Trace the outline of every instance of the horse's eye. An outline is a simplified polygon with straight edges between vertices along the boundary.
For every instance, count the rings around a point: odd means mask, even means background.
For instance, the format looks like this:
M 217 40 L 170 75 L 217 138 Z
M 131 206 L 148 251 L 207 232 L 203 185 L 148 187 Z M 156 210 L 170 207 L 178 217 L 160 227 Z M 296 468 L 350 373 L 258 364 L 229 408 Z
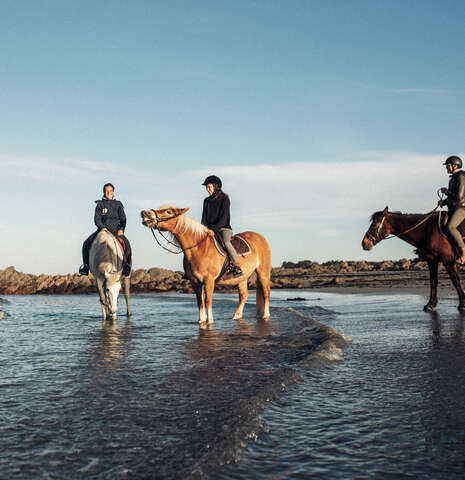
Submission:
M 172 210 L 170 209 L 169 209 L 166 211 L 168 212 L 166 213 L 171 215 L 172 214 Z

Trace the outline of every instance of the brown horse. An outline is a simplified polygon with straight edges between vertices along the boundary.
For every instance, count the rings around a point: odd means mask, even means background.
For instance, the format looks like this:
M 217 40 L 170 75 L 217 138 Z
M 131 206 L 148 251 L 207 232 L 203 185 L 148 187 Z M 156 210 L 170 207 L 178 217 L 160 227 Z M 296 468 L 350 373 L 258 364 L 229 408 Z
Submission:
M 362 241 L 363 250 L 370 250 L 378 243 L 390 235 L 395 236 L 416 247 L 421 257 L 426 259 L 429 268 L 430 278 L 430 299 L 424 307 L 424 311 L 432 311 L 437 304 L 438 265 L 440 261 L 445 267 L 458 294 L 459 300 L 458 310 L 465 311 L 465 296 L 456 267 L 454 251 L 448 239 L 441 234 L 438 227 L 438 213 L 433 211 L 428 214 L 406 214 L 388 211 L 388 206 L 382 211 L 374 213 L 371 218 L 371 224 Z
M 199 323 L 213 323 L 212 303 L 215 281 L 222 285 L 237 285 L 239 292 L 239 303 L 233 318 L 238 319 L 242 318 L 243 309 L 248 296 L 248 279 L 255 271 L 257 275 L 256 300 L 256 310 L 257 318 L 266 319 L 270 318 L 269 307 L 271 263 L 271 248 L 264 237 L 254 232 L 244 232 L 239 234 L 250 245 L 251 253 L 246 256 L 240 256 L 239 262 L 244 275 L 237 277 L 226 275 L 220 277 L 225 259 L 216 249 L 214 239 L 209 234 L 208 228 L 184 213 L 190 209 L 186 208 L 181 209 L 174 206 L 164 206 L 156 210 L 149 210 L 141 211 L 142 223 L 149 228 L 171 232 L 177 241 L 184 254 L 183 264 L 185 273 L 189 279 L 196 294 L 199 311 Z

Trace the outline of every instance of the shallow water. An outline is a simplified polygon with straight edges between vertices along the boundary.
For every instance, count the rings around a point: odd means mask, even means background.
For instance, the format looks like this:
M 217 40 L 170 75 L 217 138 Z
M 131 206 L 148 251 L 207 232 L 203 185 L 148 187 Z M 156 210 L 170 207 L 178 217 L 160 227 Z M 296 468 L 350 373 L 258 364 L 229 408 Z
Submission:
M 266 403 L 278 397 L 289 386 L 303 379 L 294 366 L 311 355 L 317 345 L 310 321 L 284 308 L 274 307 L 272 322 L 231 321 L 234 305 L 225 297 L 215 302 L 216 321 L 214 328 L 200 330 L 196 321 L 197 313 L 192 296 L 136 295 L 132 301 L 133 316 L 130 322 L 121 317 L 116 327 L 102 326 L 98 316 L 100 308 L 95 296 L 11 296 L 2 308 L 10 315 L 0 322 L 2 345 L 0 352 L 1 379 L 0 384 L 0 478 L 195 478 L 215 471 L 224 464 L 238 459 L 245 442 L 258 436 L 264 430 L 260 415 Z M 253 306 L 247 306 L 246 317 L 254 314 Z
M 215 298 L 215 329 L 199 330 L 192 296 L 136 295 L 133 299 L 133 318 L 129 323 L 121 316 L 115 329 L 100 326 L 98 300 L 93 296 L 9 296 L 0 308 L 10 316 L 1 320 L 0 443 L 0 478 L 248 478 L 268 479 L 303 478 L 463 478 L 465 473 L 464 317 L 456 312 L 456 298 L 445 298 L 434 315 L 421 312 L 423 298 L 416 295 L 350 295 L 273 291 L 272 322 L 255 322 L 253 305 L 247 306 L 244 322 L 230 320 L 234 309 L 228 295 Z M 344 362 L 330 362 L 314 355 L 318 340 L 311 323 L 290 307 L 354 338 L 344 350 Z M 304 302 L 287 302 L 287 297 L 306 297 Z
M 341 313 L 320 316 L 320 320 L 351 336 L 354 340 L 345 350 L 345 361 L 322 371 L 304 372 L 305 381 L 287 393 L 267 408 L 262 417 L 269 430 L 245 450 L 240 463 L 225 467 L 217 478 L 293 478 L 442 479 L 465 478 L 465 360 L 464 315 L 456 311 L 457 299 L 453 296 L 442 300 L 436 313 L 430 314 L 420 311 L 426 299 L 419 295 L 348 295 L 307 293 L 308 302 L 299 302 L 300 308 L 316 304 Z

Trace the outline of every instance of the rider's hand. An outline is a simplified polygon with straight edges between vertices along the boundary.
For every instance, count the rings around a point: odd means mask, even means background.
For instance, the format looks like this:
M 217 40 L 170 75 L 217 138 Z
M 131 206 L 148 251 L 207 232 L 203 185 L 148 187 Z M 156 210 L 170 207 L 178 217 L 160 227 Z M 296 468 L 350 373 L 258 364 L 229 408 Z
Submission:
M 215 235 L 214 231 L 212 230 L 208 230 L 208 234 L 210 237 L 214 237 Z
M 443 194 L 448 195 L 449 191 L 446 187 L 442 187 L 440 190 L 441 193 Z
M 443 205 L 443 200 L 439 200 L 438 203 L 438 207 L 442 207 Z
M 117 235 L 120 236 L 124 235 L 124 233 L 122 229 L 120 229 L 119 231 L 118 229 Z

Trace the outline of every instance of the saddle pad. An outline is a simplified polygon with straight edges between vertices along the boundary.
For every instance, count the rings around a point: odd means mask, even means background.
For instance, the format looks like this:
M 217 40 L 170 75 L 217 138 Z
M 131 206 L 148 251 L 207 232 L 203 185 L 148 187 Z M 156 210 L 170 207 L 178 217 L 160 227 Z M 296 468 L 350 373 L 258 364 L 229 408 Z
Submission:
M 249 255 L 251 253 L 251 249 L 248 243 L 238 234 L 231 238 L 231 242 L 236 251 L 238 255 L 243 256 Z M 227 255 L 223 246 L 215 236 L 215 246 L 218 252 L 223 256 Z
M 125 248 L 125 244 L 123 239 L 119 236 L 115 236 L 115 237 L 117 240 L 119 245 L 120 245 L 123 254 L 124 256 Z

